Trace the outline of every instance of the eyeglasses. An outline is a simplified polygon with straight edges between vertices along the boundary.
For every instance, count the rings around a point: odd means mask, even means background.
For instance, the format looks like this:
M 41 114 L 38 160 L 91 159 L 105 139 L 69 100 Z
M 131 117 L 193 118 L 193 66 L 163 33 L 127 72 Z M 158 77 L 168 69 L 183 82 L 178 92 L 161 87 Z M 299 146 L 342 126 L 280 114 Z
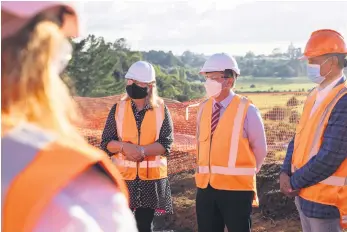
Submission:
M 139 86 L 142 87 L 148 87 L 148 83 L 145 83 L 141 82 L 131 79 L 127 79 L 127 85 L 130 85 L 134 83 Z
M 224 79 L 224 74 L 222 73 L 206 73 L 204 76 L 205 80 L 209 79 L 217 81 L 222 81 L 220 80 Z
M 209 79 L 219 81 L 222 79 L 233 77 L 235 77 L 234 72 L 234 71 L 230 69 L 226 69 L 224 72 L 220 72 L 206 73 L 204 76 L 206 81 L 206 79 Z

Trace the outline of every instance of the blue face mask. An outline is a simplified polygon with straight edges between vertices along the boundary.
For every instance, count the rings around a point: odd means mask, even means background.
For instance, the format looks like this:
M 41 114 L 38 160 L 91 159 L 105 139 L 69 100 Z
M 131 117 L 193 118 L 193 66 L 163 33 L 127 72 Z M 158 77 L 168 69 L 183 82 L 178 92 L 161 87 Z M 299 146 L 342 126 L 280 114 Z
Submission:
M 325 80 L 325 76 L 327 76 L 333 70 L 331 69 L 324 77 L 322 75 L 321 77 L 320 71 L 321 65 L 323 65 L 329 58 L 323 62 L 323 63 L 319 65 L 320 64 L 307 64 L 307 75 L 309 79 L 313 82 L 317 84 L 320 84 Z

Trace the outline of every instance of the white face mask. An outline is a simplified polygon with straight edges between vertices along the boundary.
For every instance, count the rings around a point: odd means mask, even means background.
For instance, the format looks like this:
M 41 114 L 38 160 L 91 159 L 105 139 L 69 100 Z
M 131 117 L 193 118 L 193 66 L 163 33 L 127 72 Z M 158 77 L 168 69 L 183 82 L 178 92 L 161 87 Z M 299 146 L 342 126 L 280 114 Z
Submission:
M 317 84 L 321 84 L 325 79 L 325 77 L 331 73 L 332 69 L 330 69 L 330 70 L 325 76 L 321 76 L 320 72 L 321 68 L 322 65 L 326 63 L 326 61 L 330 58 L 327 58 L 323 63 L 319 65 L 320 64 L 307 64 L 307 75 L 309 79 L 313 82 Z
M 222 90 L 222 83 L 220 83 L 214 80 L 208 78 L 204 84 L 206 91 L 208 97 L 218 97 Z
M 60 47 L 55 57 L 53 57 L 51 64 L 53 71 L 57 73 L 58 75 L 62 73 L 65 69 L 69 62 L 72 57 L 73 48 L 69 41 L 65 40 L 61 46 Z

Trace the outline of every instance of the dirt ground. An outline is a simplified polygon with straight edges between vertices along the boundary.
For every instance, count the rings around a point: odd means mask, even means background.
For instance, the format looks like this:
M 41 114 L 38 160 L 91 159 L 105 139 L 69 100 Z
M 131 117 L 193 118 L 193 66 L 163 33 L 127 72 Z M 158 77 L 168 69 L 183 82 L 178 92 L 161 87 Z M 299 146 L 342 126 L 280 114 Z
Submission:
M 253 211 L 252 231 L 257 232 L 297 232 L 301 231 L 299 220 L 296 211 L 295 206 L 292 199 L 285 197 L 279 191 L 278 173 L 279 173 L 280 164 L 276 163 L 272 163 L 263 165 L 262 171 L 258 175 L 258 194 L 261 206 Z M 195 212 L 195 198 L 196 190 L 194 180 L 193 172 L 186 172 L 175 175 L 170 178 L 174 207 L 174 215 L 159 217 L 155 218 L 155 231 L 192 232 L 197 231 L 196 217 Z

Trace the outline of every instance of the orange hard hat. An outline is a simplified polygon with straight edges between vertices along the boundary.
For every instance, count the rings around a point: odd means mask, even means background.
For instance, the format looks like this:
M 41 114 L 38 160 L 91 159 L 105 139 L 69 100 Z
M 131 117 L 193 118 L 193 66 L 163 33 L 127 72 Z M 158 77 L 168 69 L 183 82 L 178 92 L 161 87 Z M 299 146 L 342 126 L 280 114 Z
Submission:
M 347 54 L 347 46 L 345 41 L 342 35 L 336 31 L 328 29 L 321 29 L 323 30 L 318 30 L 313 32 L 305 47 L 304 56 L 306 58 L 310 58 L 320 56 L 326 54 L 330 54 L 334 53 L 341 54 Z

